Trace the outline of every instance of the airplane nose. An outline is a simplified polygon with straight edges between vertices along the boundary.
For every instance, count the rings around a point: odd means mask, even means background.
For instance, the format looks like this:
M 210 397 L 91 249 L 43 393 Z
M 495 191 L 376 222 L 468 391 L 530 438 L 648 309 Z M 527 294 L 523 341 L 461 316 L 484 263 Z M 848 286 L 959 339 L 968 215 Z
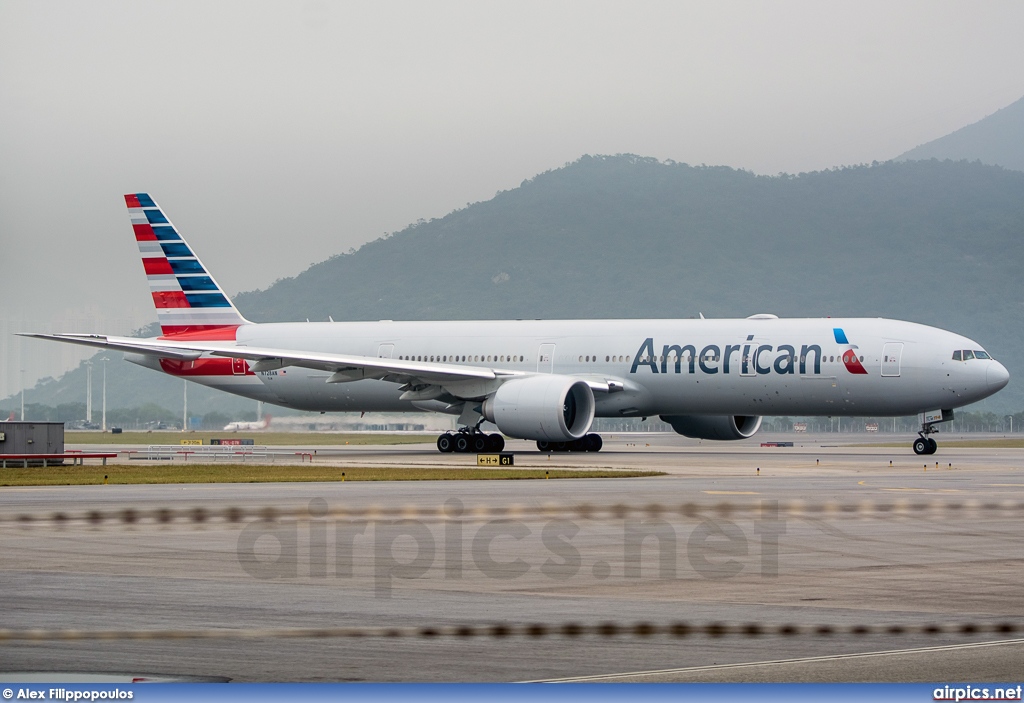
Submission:
M 1006 368 L 1000 362 L 994 361 L 990 363 L 986 372 L 986 380 L 988 385 L 993 391 L 1001 389 L 1007 385 L 1010 377 Z

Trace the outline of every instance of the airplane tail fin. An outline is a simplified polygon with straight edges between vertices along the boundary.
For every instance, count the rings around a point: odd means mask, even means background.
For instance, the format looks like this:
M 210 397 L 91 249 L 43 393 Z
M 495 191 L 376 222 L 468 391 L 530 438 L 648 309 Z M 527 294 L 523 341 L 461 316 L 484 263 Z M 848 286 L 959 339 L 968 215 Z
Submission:
M 163 336 L 168 337 L 213 340 L 234 340 L 237 327 L 249 323 L 235 307 L 157 204 L 145 192 L 124 195 L 152 294 Z

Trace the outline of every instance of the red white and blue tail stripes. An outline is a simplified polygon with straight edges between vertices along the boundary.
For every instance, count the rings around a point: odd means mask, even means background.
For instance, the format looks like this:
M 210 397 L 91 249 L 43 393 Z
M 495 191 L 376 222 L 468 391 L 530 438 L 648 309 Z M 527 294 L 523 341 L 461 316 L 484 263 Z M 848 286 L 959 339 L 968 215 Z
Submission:
M 124 195 L 161 327 L 164 336 L 187 335 L 192 338 L 213 339 L 235 339 L 234 331 L 240 325 L 247 323 L 156 203 L 145 192 Z

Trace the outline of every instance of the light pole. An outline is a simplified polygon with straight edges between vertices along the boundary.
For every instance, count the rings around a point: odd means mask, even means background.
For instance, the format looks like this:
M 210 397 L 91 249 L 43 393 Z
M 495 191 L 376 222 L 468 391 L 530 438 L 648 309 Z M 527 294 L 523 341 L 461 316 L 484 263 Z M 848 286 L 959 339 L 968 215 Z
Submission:
M 87 386 L 86 409 L 86 422 L 91 424 L 92 420 L 92 368 L 93 364 L 91 360 L 87 360 L 85 363 L 87 371 Z
M 21 378 L 21 409 L 20 418 L 23 423 L 25 420 L 25 374 L 26 370 L 21 368 L 20 372 Z
M 102 422 L 101 429 L 104 433 L 107 430 L 106 417 L 106 363 L 109 359 L 104 356 L 101 360 L 103 363 L 102 397 Z
M 187 395 L 188 381 L 184 379 L 183 402 L 183 426 L 182 430 L 183 432 L 187 431 L 187 419 L 188 415 L 187 404 Z

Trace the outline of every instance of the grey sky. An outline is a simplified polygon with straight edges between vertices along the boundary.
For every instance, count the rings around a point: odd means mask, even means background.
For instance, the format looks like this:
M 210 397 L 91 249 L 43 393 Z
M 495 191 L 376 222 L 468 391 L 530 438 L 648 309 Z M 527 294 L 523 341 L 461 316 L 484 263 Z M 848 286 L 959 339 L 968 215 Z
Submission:
M 5 0 L 0 7 L 0 293 L 12 325 L 37 328 L 71 318 L 153 318 L 121 194 L 149 190 L 229 292 L 254 289 L 421 218 L 437 217 L 585 154 L 629 152 L 690 163 L 724 164 L 764 173 L 797 172 L 886 159 L 989 114 L 1024 95 L 1024 2 L 720 2 L 695 3 L 505 2 L 53 2 Z

